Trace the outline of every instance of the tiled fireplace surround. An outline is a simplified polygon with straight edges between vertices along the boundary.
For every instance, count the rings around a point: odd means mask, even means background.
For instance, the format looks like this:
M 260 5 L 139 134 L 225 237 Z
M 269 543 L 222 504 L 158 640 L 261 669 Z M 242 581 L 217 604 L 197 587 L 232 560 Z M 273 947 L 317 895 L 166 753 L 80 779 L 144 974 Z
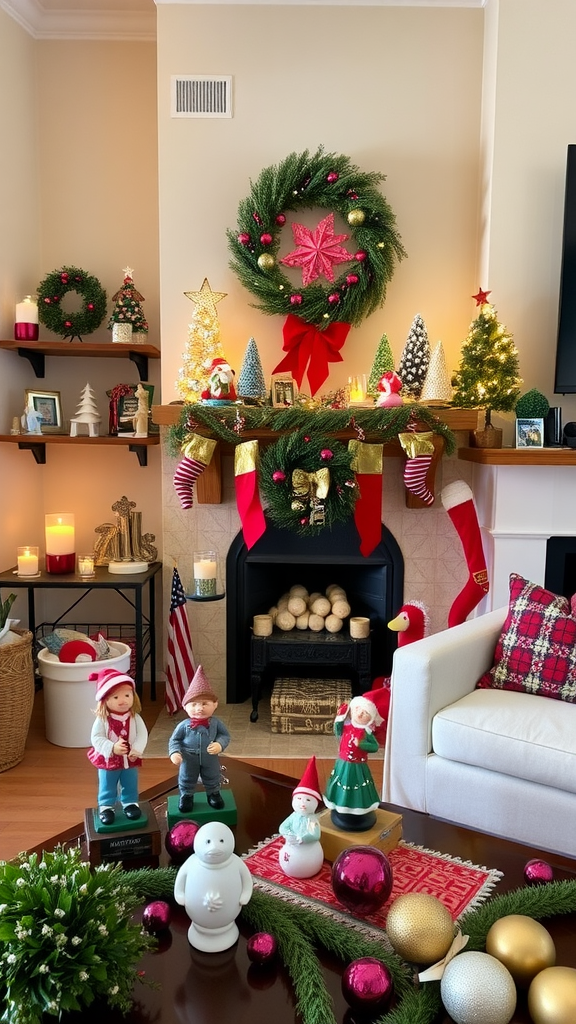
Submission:
M 461 542 L 439 498 L 443 486 L 456 479 L 466 480 L 472 488 L 482 531 L 491 587 L 490 592 L 475 611 L 476 615 L 507 603 L 509 574 L 515 571 L 536 582 L 544 583 L 547 541 L 551 536 L 576 536 L 576 474 L 572 465 L 476 465 L 453 456 L 442 458 L 437 470 L 434 505 L 424 509 L 406 508 L 402 458 L 384 458 L 382 520 L 396 539 L 404 559 L 404 601 L 421 600 L 429 609 L 431 633 L 446 629 L 448 610 L 468 577 Z M 221 505 L 196 505 L 190 510 L 182 510 L 171 481 L 177 460 L 169 457 L 163 444 L 163 531 L 165 607 L 168 607 L 172 565 L 175 559 L 185 586 L 191 579 L 194 550 L 213 548 L 218 554 L 222 587 L 225 581 L 225 563 L 229 546 L 241 528 L 235 500 L 232 456 L 222 456 L 223 500 Z M 208 603 L 189 602 L 188 609 L 195 653 L 223 703 L 226 698 L 226 600 Z M 291 579 L 288 567 L 286 578 L 278 580 L 278 596 L 299 580 Z M 468 446 L 468 432 L 456 432 L 457 447 Z

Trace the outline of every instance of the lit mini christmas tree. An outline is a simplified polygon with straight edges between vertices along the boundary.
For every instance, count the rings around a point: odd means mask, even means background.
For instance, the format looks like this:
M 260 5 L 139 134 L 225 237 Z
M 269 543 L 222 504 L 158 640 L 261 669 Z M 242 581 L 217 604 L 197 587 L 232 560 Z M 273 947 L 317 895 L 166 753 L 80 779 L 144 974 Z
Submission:
M 148 333 L 148 324 L 141 304 L 145 299 L 136 289 L 132 278 L 133 271 L 130 266 L 123 269 L 124 277 L 123 286 L 111 297 L 116 304 L 108 324 L 108 329 L 113 330 L 115 324 L 129 324 L 132 328 L 132 332 Z
M 251 336 L 247 346 L 239 375 L 236 389 L 240 398 L 249 400 L 253 402 L 260 402 L 265 400 L 267 395 L 267 388 L 259 353 L 255 339 Z
M 418 313 L 414 318 L 401 358 L 397 373 L 402 380 L 404 396 L 414 399 L 419 399 L 429 366 L 430 356 L 430 349 L 426 327 L 422 317 Z
M 188 339 L 183 356 L 183 365 L 180 369 L 175 386 L 180 397 L 186 402 L 198 402 L 206 385 L 208 373 L 207 368 L 215 358 L 225 358 L 221 342 L 219 320 L 215 305 L 225 297 L 226 293 L 213 292 L 206 277 L 199 291 L 185 293 L 196 305 L 192 321 L 188 329 Z
M 480 290 L 474 297 L 481 311 L 470 325 L 467 338 L 462 345 L 460 367 L 451 380 L 454 387 L 453 400 L 455 405 L 464 408 L 483 408 L 485 412 L 485 428 L 491 427 L 491 411 L 508 412 L 514 409 L 519 396 L 522 379 L 519 375 L 519 365 L 518 352 L 508 331 L 499 321 L 494 306 L 487 302 L 487 296 L 491 293 Z
M 384 373 L 389 372 L 394 370 L 394 359 L 387 335 L 384 333 L 381 337 L 368 380 L 367 390 L 367 394 L 372 397 L 378 397 L 378 384 Z

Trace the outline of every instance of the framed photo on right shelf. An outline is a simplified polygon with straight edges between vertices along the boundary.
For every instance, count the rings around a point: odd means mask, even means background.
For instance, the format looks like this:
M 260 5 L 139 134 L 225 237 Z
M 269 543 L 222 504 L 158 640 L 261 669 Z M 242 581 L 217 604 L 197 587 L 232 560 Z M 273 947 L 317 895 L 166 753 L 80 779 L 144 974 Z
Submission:
M 516 418 L 516 448 L 544 448 L 544 422 L 543 418 Z

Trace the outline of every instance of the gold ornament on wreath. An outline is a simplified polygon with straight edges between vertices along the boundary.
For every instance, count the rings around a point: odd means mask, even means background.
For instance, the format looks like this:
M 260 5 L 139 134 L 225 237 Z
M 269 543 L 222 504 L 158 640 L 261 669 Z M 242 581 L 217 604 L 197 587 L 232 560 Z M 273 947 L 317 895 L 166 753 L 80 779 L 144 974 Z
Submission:
M 268 503 L 267 515 L 276 526 L 304 536 L 316 535 L 322 530 L 347 521 L 352 517 L 358 493 L 355 477 L 351 467 L 351 454 L 346 446 L 332 438 L 300 430 L 283 435 L 276 443 L 268 447 L 261 459 L 259 483 Z

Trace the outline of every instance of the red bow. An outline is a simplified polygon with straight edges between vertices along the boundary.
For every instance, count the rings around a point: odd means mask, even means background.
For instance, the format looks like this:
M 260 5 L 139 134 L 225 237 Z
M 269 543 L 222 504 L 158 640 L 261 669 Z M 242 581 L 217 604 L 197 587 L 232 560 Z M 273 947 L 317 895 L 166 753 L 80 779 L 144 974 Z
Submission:
M 190 728 L 195 728 L 201 726 L 208 728 L 209 722 L 209 718 L 190 718 Z
M 312 397 L 317 392 L 329 375 L 328 363 L 342 361 L 342 356 L 338 353 L 344 344 L 351 325 L 344 322 L 336 322 L 328 326 L 324 331 L 320 331 L 312 324 L 307 323 L 290 313 L 283 326 L 283 350 L 289 354 L 274 368 L 273 373 L 290 372 L 300 388 L 306 369 Z

